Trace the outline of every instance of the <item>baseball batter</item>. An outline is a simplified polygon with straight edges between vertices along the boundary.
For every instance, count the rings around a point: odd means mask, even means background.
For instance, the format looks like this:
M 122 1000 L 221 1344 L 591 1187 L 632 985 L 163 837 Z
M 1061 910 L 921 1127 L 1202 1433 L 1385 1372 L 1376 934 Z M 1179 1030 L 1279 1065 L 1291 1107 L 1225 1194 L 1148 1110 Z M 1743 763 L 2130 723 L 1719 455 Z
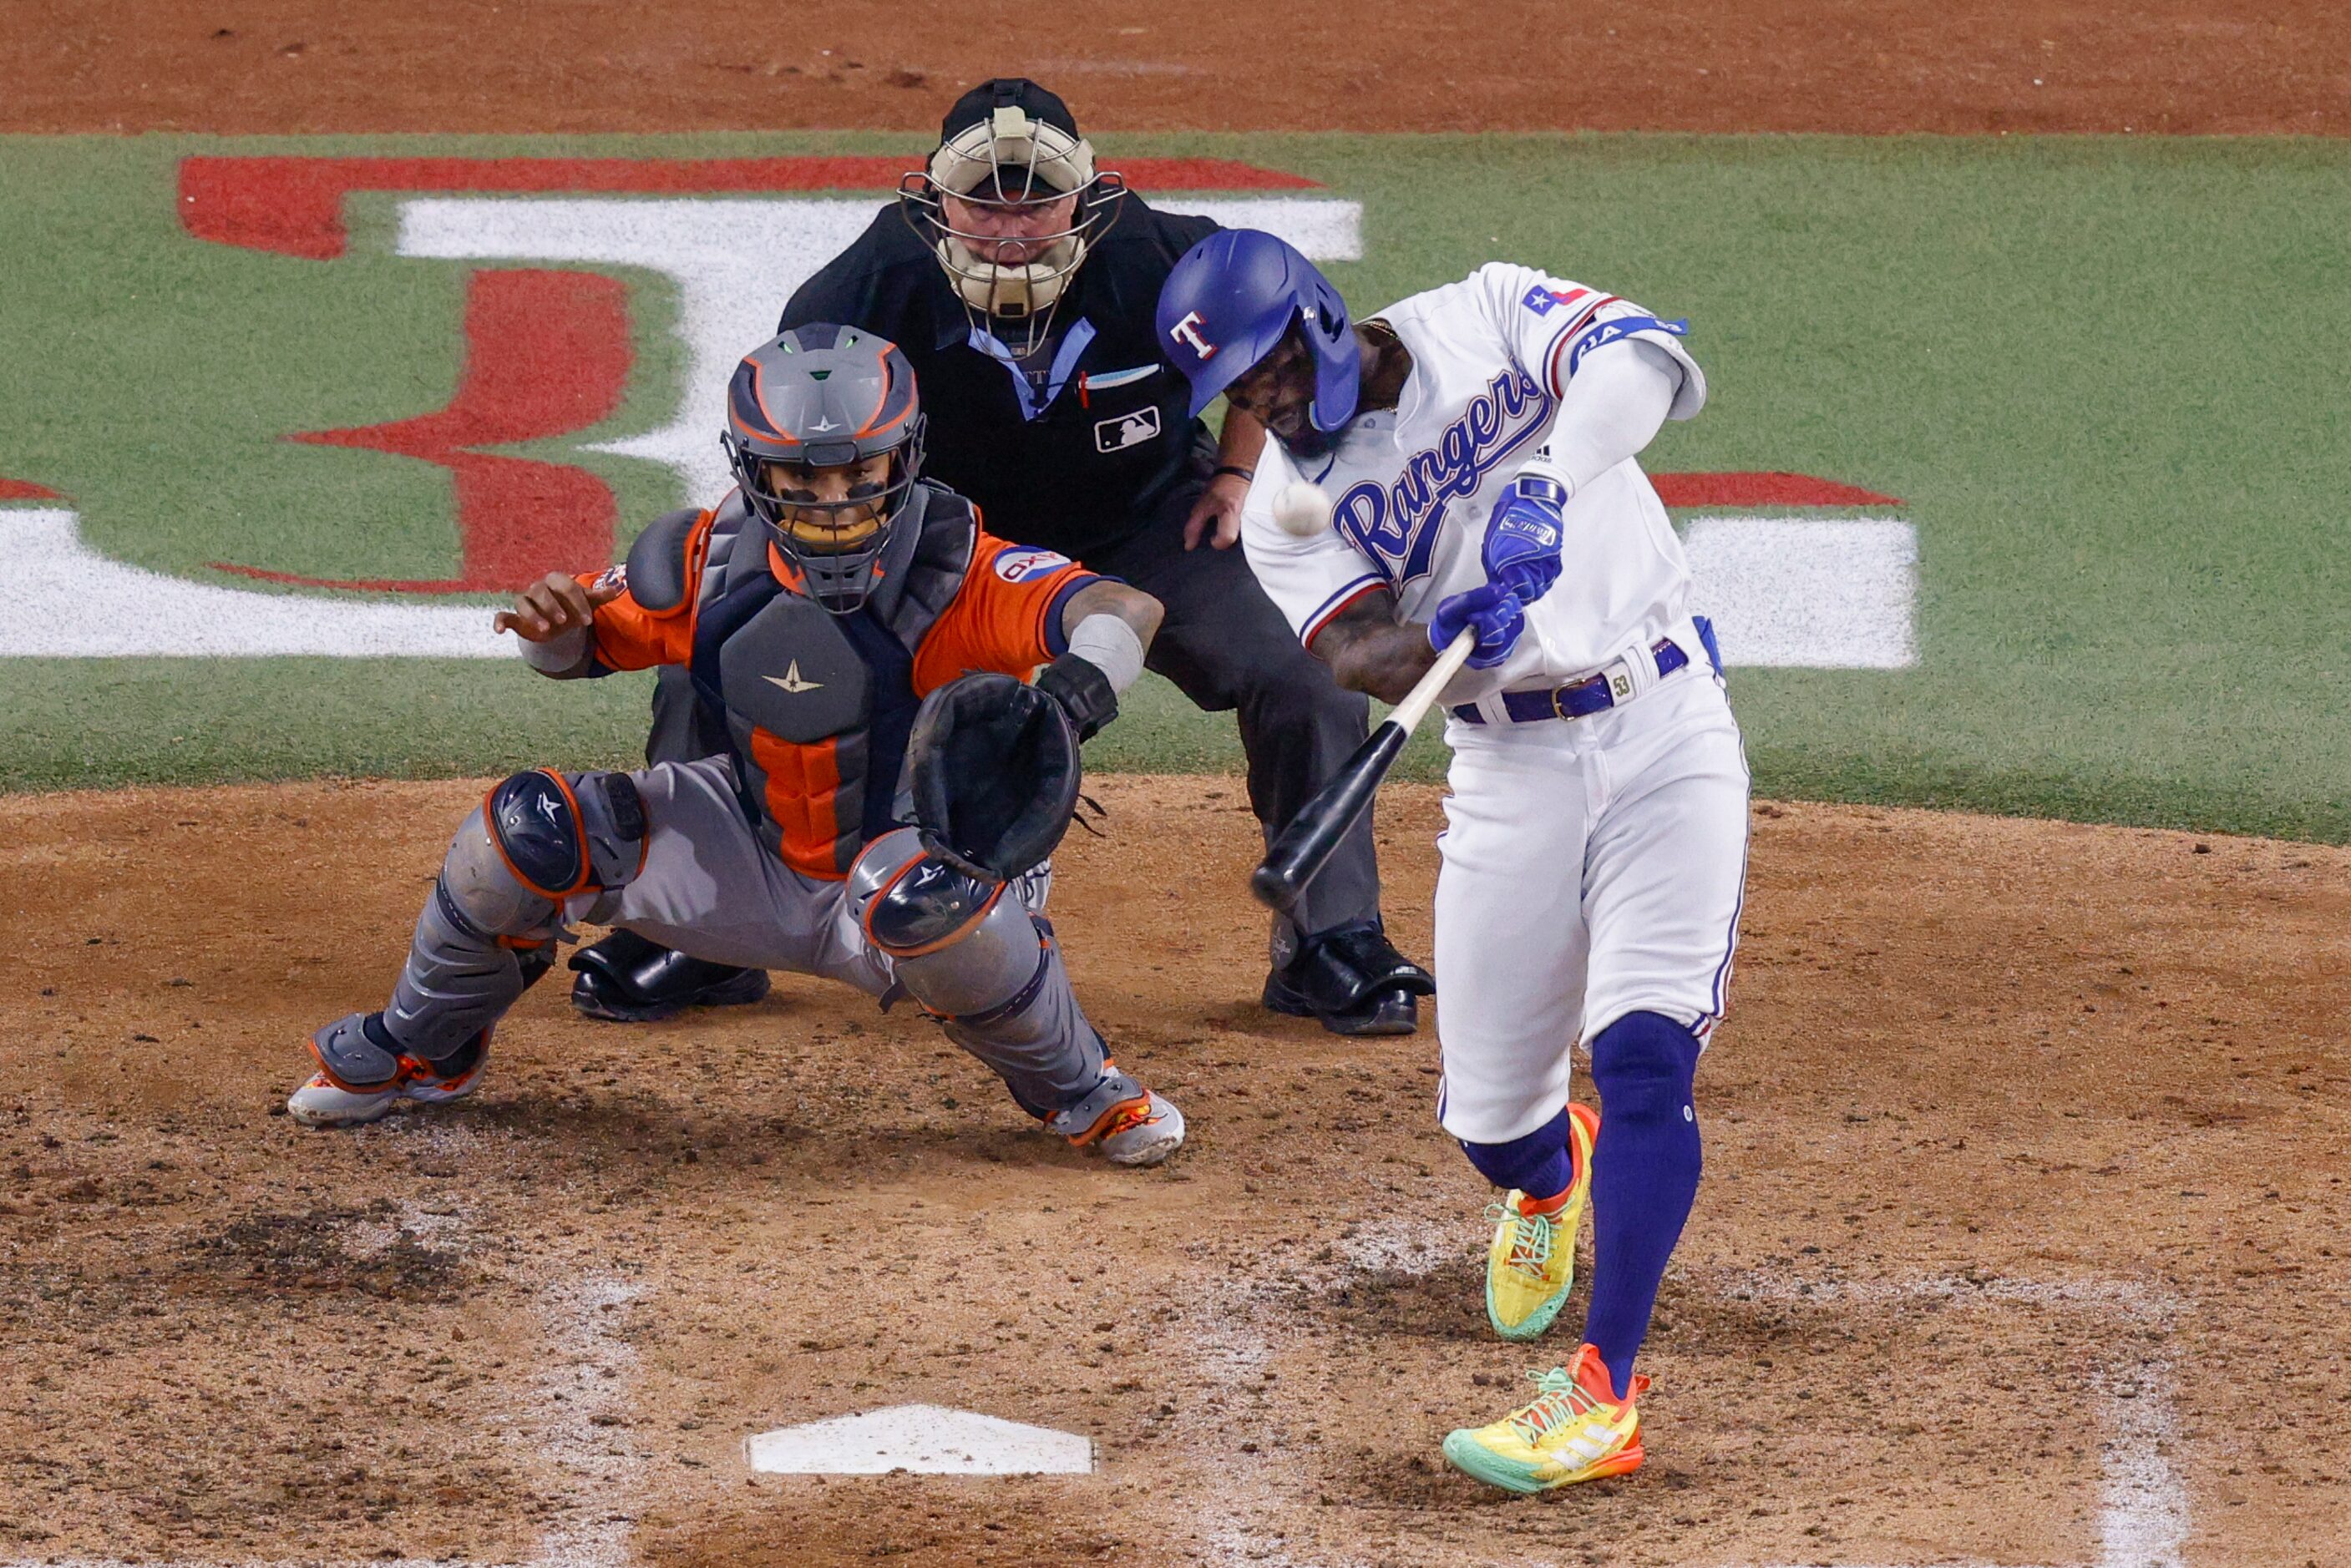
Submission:
M 1272 235 L 1235 230 L 1202 241 L 1176 265 L 1158 305 L 1164 348 L 1191 379 L 1196 408 L 1221 392 L 1274 435 L 1243 510 L 1249 565 L 1302 639 L 1347 686 L 1396 701 L 1461 634 L 1475 640 L 1468 665 L 1443 691 L 1453 762 L 1436 904 L 1441 1125 L 1506 1197 L 1495 1210 L 1486 1278 L 1489 1320 L 1506 1339 L 1531 1340 L 1551 1326 L 1570 1291 L 1576 1230 L 1589 1199 L 1595 1231 L 1593 1280 L 1583 1345 L 1566 1366 L 1538 1374 L 1536 1397 L 1489 1426 L 1451 1432 L 1443 1447 L 1450 1463 L 1489 1484 L 1527 1492 L 1630 1471 L 1642 1462 L 1635 1359 L 1700 1177 L 1693 1070 L 1725 1003 L 1744 878 L 1749 779 L 1710 625 L 1691 613 L 1689 568 L 1660 501 L 1635 459 L 1667 419 L 1695 416 L 1707 389 L 1675 323 L 1612 295 L 1523 266 L 1494 264 L 1353 324 L 1338 294 L 1304 257 Z M 1322 486 L 1332 512 L 1303 536 L 1277 523 L 1273 498 L 1302 479 Z M 1571 1049 L 1583 1042 L 1604 1116 L 1570 1101 Z
M 1117 1068 L 1076 1002 L 1043 908 L 1045 855 L 1066 826 L 1078 787 L 1077 743 L 1112 719 L 1159 619 L 1156 601 L 1050 552 L 992 540 L 961 496 L 920 478 L 925 425 L 911 367 L 893 345 L 871 334 L 820 324 L 785 334 L 745 358 L 730 384 L 726 441 L 739 485 L 715 511 L 673 514 L 645 529 L 622 567 L 575 579 L 558 574 L 521 594 L 498 624 L 520 634 L 530 664 L 558 679 L 681 664 L 729 738 L 720 755 L 624 773 L 521 772 L 499 784 L 455 835 L 387 1006 L 328 1024 L 310 1042 L 319 1071 L 289 1099 L 290 1115 L 314 1127 L 362 1124 L 407 1103 L 442 1104 L 478 1088 L 493 1026 L 552 961 L 573 920 L 611 923 L 711 961 L 826 975 L 884 1002 L 909 994 L 1050 1129 L 1120 1164 L 1155 1164 L 1182 1142 L 1177 1109 Z

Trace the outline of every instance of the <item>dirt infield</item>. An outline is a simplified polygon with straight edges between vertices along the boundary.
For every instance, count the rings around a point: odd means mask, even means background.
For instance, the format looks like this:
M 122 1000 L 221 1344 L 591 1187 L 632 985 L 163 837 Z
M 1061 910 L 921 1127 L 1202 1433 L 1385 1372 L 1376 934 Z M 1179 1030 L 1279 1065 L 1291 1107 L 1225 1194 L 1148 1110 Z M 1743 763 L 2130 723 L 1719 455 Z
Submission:
M 919 1019 L 788 977 L 759 1007 L 631 1030 L 579 1021 L 549 983 L 501 1031 L 488 1088 L 464 1106 L 347 1135 L 305 1135 L 279 1114 L 309 1027 L 381 995 L 449 830 L 481 785 L 347 784 L 0 799 L 0 1563 L 457 1561 L 569 1565 L 1064 1564 L 2011 1563 L 2320 1568 L 2351 1539 L 2350 1268 L 2350 850 L 1902 812 L 1761 805 L 1733 1012 L 1700 1074 L 1710 1170 L 1646 1357 L 1650 1465 L 1635 1479 L 1540 1501 L 1505 1501 L 1436 1464 L 1442 1432 L 1513 1404 L 1526 1355 L 1485 1332 L 1477 1286 L 1484 1189 L 1432 1123 L 1433 1038 L 1351 1044 L 1255 1007 L 1262 925 L 1240 890 L 1252 832 L 1234 780 L 1112 778 L 1110 838 L 1070 845 L 1054 901 L 1081 992 L 1130 1067 L 1186 1107 L 1193 1141 L 1166 1169 L 1115 1173 L 1032 1132 L 987 1075 Z M 2351 29 L 2320 0 L 2027 5 L 2019 1 L 1331 6 L 1306 25 L 1245 7 L 692 5 L 531 0 L 355 7 L 308 0 L 20 0 L 0 34 L 0 131 L 377 132 L 928 128 L 960 86 L 1009 69 L 1060 86 L 1092 130 L 2351 132 Z M 910 1401 L 970 1407 L 1091 1435 L 1101 1473 L 1054 1480 L 757 1478 L 740 1442 L 772 1427 Z M 1426 954 L 1436 793 L 1397 790 L 1384 808 L 1391 909 L 1405 947 Z
M 0 799 L 0 1557 L 311 1561 L 391 1556 L 583 1563 L 1347 1563 L 2127 1562 L 2115 1545 L 2187 1541 L 2189 1562 L 2304 1568 L 2351 1538 L 2342 1343 L 2351 1057 L 2341 1038 L 2351 850 L 1851 808 L 1760 805 L 1735 1010 L 1700 1074 L 1710 1176 L 1660 1308 L 1646 1471 L 1548 1501 L 1508 1501 L 1433 1465 L 1446 1428 L 1504 1405 L 1527 1356 L 1488 1337 L 1477 1292 L 1482 1187 L 1431 1121 L 1431 1041 L 1341 1042 L 1253 1005 L 1261 923 L 1239 889 L 1251 836 L 1233 782 L 1105 779 L 1111 836 L 1070 845 L 1054 900 L 1081 991 L 1128 1064 L 1190 1112 L 1192 1145 L 1163 1171 L 1115 1173 L 1032 1132 L 984 1072 L 918 1020 L 789 977 L 760 1007 L 632 1030 L 577 1020 L 550 983 L 500 1033 L 491 1085 L 465 1106 L 350 1135 L 307 1135 L 276 1113 L 309 1026 L 381 994 L 449 829 L 479 784 L 328 784 Z M 752 1478 L 740 1439 L 779 1424 L 922 1400 L 1091 1433 L 1102 1473 L 1075 1480 Z M 1402 940 L 1425 952 L 1435 793 L 1394 795 L 1383 828 Z
M 1782 0 L 1601 0 L 1571 8 L 1535 0 L 1447 0 L 1437 5 L 1325 5 L 1270 20 L 1260 7 L 1222 0 L 1171 10 L 1131 0 L 1088 7 L 917 0 L 787 8 L 741 0 L 640 6 L 599 0 L 428 0 L 383 7 L 317 0 L 16 0 L 0 41 L 0 131 L 586 131 L 932 127 L 954 91 L 995 73 L 1026 73 L 1057 85 L 1094 130 L 1543 130 L 2351 133 L 2351 34 L 2335 0 L 2158 0 L 2048 5 L 2023 0 L 1845 0 L 1799 6 Z

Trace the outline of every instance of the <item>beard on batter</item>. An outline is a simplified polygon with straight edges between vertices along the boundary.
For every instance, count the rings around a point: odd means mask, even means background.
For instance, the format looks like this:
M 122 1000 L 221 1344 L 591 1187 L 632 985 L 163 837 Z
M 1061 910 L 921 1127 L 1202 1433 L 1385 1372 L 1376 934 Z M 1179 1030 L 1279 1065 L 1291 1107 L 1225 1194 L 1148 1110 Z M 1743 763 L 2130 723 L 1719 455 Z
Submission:
M 1278 437 L 1285 451 L 1303 472 L 1305 464 L 1318 462 L 1329 457 L 1343 439 L 1353 421 L 1332 431 L 1323 431 L 1313 426 L 1311 421 L 1304 421 L 1295 434 Z

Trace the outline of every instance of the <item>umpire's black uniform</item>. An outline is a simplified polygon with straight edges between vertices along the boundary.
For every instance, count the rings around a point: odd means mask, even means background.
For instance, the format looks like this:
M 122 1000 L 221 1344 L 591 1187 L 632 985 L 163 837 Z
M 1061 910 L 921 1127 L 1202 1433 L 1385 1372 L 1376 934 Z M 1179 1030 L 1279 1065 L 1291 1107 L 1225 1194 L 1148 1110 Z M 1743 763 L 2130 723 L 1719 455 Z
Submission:
M 1051 548 L 1154 595 L 1166 612 L 1146 661 L 1206 711 L 1237 710 L 1253 810 L 1270 835 L 1279 831 L 1367 735 L 1368 700 L 1340 689 L 1260 588 L 1239 547 L 1184 549 L 1182 526 L 1217 465 L 1217 445 L 1204 424 L 1188 417 L 1188 383 L 1159 354 L 1154 322 L 1158 292 L 1179 256 L 1217 227 L 1210 219 L 1161 213 L 1130 192 L 1112 226 L 1093 240 L 1055 307 L 1051 344 L 1020 362 L 966 308 L 937 259 L 893 204 L 790 298 L 778 330 L 825 321 L 865 328 L 894 341 L 912 360 L 929 423 L 925 472 L 978 504 L 986 529 L 1002 539 Z M 1411 1029 L 1411 993 L 1430 990 L 1426 974 L 1399 957 L 1379 933 L 1379 883 L 1368 813 L 1300 900 L 1293 927 L 1279 923 L 1267 1005 L 1315 1015 L 1348 1033 Z M 724 743 L 703 730 L 688 684 L 665 669 L 656 693 L 650 761 L 690 760 Z M 592 969 L 574 1000 L 601 1016 L 651 1016 L 647 1012 L 601 1012 L 581 996 L 640 961 L 647 989 L 676 989 L 684 976 L 655 979 L 660 962 L 701 967 L 677 954 L 652 959 L 618 948 L 581 954 Z
M 1058 551 L 1154 595 L 1166 608 L 1146 661 L 1205 711 L 1237 710 L 1253 807 L 1261 823 L 1277 831 L 1367 735 L 1368 700 L 1340 689 L 1260 588 L 1239 547 L 1183 549 L 1182 524 L 1216 464 L 1214 439 L 1188 412 L 1188 383 L 1159 356 L 1153 322 L 1159 287 L 1181 254 L 1217 227 L 1210 219 L 1162 213 L 1129 193 L 1114 226 L 1090 250 L 1057 309 L 1054 364 L 1043 385 L 975 345 L 975 328 L 938 263 L 893 206 L 883 208 L 864 234 L 791 296 L 778 331 L 821 321 L 861 327 L 894 341 L 911 358 L 929 424 L 925 472 L 975 502 L 991 535 Z M 1300 902 L 1297 924 L 1308 935 L 1378 915 L 1379 887 L 1369 817 L 1343 844 Z M 664 671 L 650 760 L 684 760 L 705 753 L 695 741 L 690 691 Z
M 1210 219 L 1162 213 L 1129 193 L 1113 227 L 1089 251 L 1057 308 L 1050 367 L 1035 376 L 990 353 L 935 256 L 893 206 L 791 297 L 778 330 L 824 321 L 863 327 L 896 342 L 911 359 L 930 423 L 925 472 L 972 500 L 996 536 L 1053 549 L 1154 595 L 1166 610 L 1146 661 L 1204 711 L 1237 710 L 1252 805 L 1261 823 L 1277 831 L 1367 735 L 1368 700 L 1340 689 L 1258 585 L 1241 549 L 1183 548 L 1182 525 L 1216 465 L 1216 443 L 1205 426 L 1188 416 L 1188 383 L 1158 353 L 1154 318 L 1159 290 L 1177 258 L 1217 227 Z M 1308 935 L 1378 915 L 1379 888 L 1369 820 L 1344 843 L 1300 902 L 1297 925 Z

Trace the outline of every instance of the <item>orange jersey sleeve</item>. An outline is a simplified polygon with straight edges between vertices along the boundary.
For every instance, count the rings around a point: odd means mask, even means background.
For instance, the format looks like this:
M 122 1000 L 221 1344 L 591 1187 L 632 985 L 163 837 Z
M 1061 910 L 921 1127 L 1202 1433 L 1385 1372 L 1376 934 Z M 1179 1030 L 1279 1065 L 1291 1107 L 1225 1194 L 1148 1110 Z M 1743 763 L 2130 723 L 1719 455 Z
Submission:
M 916 696 L 924 696 L 967 673 L 987 670 L 1027 680 L 1036 668 L 1058 657 L 1067 648 L 1061 616 L 1071 597 L 1100 576 L 1051 550 L 1013 545 L 979 531 L 967 575 L 956 597 L 928 632 L 914 659 L 912 681 Z
M 714 514 L 706 510 L 689 534 L 684 547 L 687 592 L 676 607 L 661 611 L 647 608 L 628 590 L 626 566 L 617 565 L 597 574 L 580 574 L 579 580 L 587 586 L 616 581 L 624 587 L 622 595 L 595 609 L 593 623 L 594 656 L 600 664 L 612 670 L 637 670 L 659 665 L 687 662 L 691 655 L 696 601 Z

